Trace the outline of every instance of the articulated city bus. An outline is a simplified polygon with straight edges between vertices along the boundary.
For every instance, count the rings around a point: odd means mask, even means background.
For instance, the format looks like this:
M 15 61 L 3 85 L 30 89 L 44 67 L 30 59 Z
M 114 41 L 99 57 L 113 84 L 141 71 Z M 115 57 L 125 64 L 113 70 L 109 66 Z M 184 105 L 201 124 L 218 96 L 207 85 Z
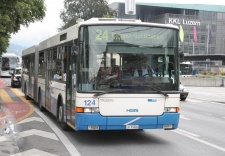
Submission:
M 36 101 L 41 111 L 46 110 L 50 111 L 59 121 L 63 130 L 65 130 L 70 127 L 77 131 L 84 130 L 116 130 L 139 129 L 163 129 L 170 130 L 178 128 L 179 118 L 179 100 L 180 102 L 179 79 L 178 26 L 150 23 L 144 23 L 139 20 L 109 19 L 103 19 L 93 18 L 87 21 L 81 22 L 61 32 L 37 45 L 24 50 L 22 54 L 22 66 L 23 70 L 22 79 L 22 90 L 27 98 L 31 98 Z M 170 74 L 172 69 L 174 72 L 173 76 Z
M 12 53 L 4 53 L 0 58 L 0 77 L 11 77 L 11 76 L 10 72 L 14 72 L 12 71 L 17 67 L 18 67 L 19 62 L 19 58 L 16 54 Z

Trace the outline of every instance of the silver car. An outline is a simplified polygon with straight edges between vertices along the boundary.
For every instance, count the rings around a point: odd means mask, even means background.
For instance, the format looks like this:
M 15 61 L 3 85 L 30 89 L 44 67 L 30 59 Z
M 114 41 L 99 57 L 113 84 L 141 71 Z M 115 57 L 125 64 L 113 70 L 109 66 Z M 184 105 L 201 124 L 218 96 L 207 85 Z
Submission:
M 188 90 L 184 85 L 180 84 L 180 99 L 181 101 L 185 101 L 189 93 Z
M 12 73 L 10 73 L 11 75 L 11 86 L 12 88 L 17 87 L 21 87 L 21 80 L 22 68 L 20 67 L 18 67 L 14 69 Z

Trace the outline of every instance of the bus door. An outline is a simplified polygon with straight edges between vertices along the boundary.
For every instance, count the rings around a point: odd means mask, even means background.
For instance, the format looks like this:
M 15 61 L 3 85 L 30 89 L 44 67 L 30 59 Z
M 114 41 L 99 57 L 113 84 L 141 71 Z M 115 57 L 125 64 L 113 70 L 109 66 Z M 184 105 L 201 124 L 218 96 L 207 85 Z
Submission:
M 67 61 L 67 73 L 66 88 L 67 88 L 66 93 L 67 103 L 66 101 L 67 117 L 68 121 L 72 123 L 74 126 L 75 122 L 75 110 L 76 100 L 75 102 L 76 94 L 76 60 L 75 56 L 72 51 L 72 45 L 67 47 L 67 56 L 68 54 Z
M 51 87 L 50 89 L 51 83 L 51 72 L 52 68 L 51 70 L 52 66 L 52 55 L 53 51 L 52 50 L 48 50 L 46 54 L 47 58 L 47 70 L 45 82 L 46 83 L 45 87 L 46 85 L 45 91 L 46 89 L 46 109 L 50 111 L 52 110 L 50 110 L 51 106 Z

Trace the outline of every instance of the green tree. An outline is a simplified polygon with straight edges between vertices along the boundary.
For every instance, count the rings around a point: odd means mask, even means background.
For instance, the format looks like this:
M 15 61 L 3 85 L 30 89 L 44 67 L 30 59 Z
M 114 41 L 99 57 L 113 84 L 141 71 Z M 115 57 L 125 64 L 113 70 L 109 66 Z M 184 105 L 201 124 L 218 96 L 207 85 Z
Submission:
M 87 20 L 93 17 L 102 18 L 100 17 L 105 17 L 109 18 L 117 16 L 116 15 L 116 11 L 109 8 L 108 3 L 106 0 L 65 0 L 64 3 L 64 9 L 65 10 L 61 11 L 60 18 L 62 19 L 63 23 L 62 27 L 60 28 L 59 29 L 59 30 L 63 30 L 75 24 L 77 19 L 81 18 L 85 20 Z
M 34 23 L 34 22 L 43 20 L 43 19 L 45 15 L 46 8 L 44 4 L 44 0 L 0 0 L 0 55 L 4 52 L 5 52 L 9 44 L 9 40 L 12 33 L 16 33 L 20 30 L 20 26 L 23 25 L 28 27 L 30 23 Z

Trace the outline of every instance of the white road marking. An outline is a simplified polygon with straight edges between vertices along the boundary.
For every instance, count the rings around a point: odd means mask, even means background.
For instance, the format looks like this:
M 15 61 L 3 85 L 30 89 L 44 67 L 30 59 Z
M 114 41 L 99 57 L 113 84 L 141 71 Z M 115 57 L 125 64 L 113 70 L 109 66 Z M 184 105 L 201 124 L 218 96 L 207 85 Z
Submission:
M 210 101 L 206 99 L 189 99 L 185 101 L 192 102 L 200 102 L 207 101 L 208 103 L 212 103 L 218 105 L 224 105 L 224 103 L 222 103 L 218 101 L 219 102 L 215 101 Z M 222 100 L 221 99 L 221 101 L 222 101 Z
M 198 99 L 194 100 L 196 99 L 188 99 L 185 101 L 190 102 L 201 102 L 201 100 L 196 100 Z
M 25 123 L 33 121 L 44 122 L 43 119 L 36 117 L 30 117 L 28 118 L 27 118 L 17 123 L 18 124 Z
M 64 134 L 60 131 L 58 127 L 56 127 L 56 125 L 52 123 L 53 122 L 49 119 L 42 113 L 37 109 L 35 107 L 35 112 L 47 123 L 59 138 L 65 146 L 70 154 L 72 155 L 70 156 L 81 156 L 77 149 L 75 147 Z
M 187 137 L 191 139 L 199 142 L 207 145 L 222 151 L 225 152 L 225 148 L 219 146 L 208 142 L 200 139 L 201 138 L 198 138 L 189 134 L 187 134 L 191 132 L 186 133 L 188 132 L 180 129 L 178 130 L 174 130 L 173 132 L 180 134 Z
M 188 120 L 192 120 L 183 116 L 185 115 L 180 115 L 180 118 L 183 119 Z
M 35 156 L 40 156 L 38 155 L 45 156 L 58 156 L 47 152 L 46 152 L 36 149 L 31 149 L 29 150 L 15 154 L 9 156 L 32 156 L 30 155 Z
M 57 136 L 53 133 L 43 131 L 34 129 L 26 131 L 25 131 L 13 134 L 13 136 L 14 134 L 16 138 L 20 138 L 27 137 L 32 135 L 36 135 L 47 138 L 55 140 L 58 140 Z M 0 142 L 6 141 L 11 139 L 9 138 L 11 137 L 5 136 L 1 136 L 0 138 Z
M 192 133 L 181 129 L 177 129 L 174 131 L 176 131 L 190 135 L 194 137 L 201 137 L 199 135 Z

